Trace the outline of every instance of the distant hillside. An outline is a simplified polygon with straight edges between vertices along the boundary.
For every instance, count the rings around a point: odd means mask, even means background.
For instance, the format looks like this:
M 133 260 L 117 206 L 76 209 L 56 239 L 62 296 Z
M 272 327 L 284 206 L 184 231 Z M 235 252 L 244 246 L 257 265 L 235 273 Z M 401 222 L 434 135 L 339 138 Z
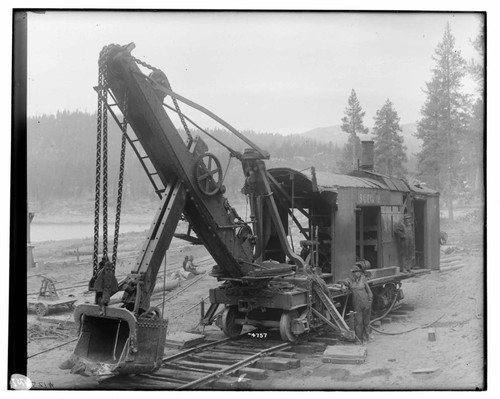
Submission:
M 28 190 L 29 200 L 47 206 L 56 200 L 81 199 L 92 202 L 95 193 L 96 137 L 96 114 L 64 111 L 53 115 L 44 115 L 28 118 L 27 123 Z M 341 149 L 332 144 L 296 135 L 284 136 L 276 134 L 241 131 L 243 135 L 271 154 L 271 158 L 267 163 L 268 167 L 287 166 L 301 170 L 314 166 L 321 171 L 332 171 L 336 161 L 341 155 Z M 226 193 L 228 197 L 240 195 L 240 191 L 244 181 L 241 166 L 233 159 L 230 169 L 228 151 L 220 145 L 220 142 L 241 153 L 248 145 L 223 129 L 210 129 L 210 134 L 218 139 L 218 143 L 199 131 L 192 130 L 193 136 L 200 135 L 206 142 L 211 152 L 219 158 L 225 171 L 224 183 L 227 189 Z M 134 152 L 127 148 L 123 191 L 125 200 L 135 202 L 145 199 L 156 199 L 156 194 Z M 109 172 L 109 193 L 110 203 L 114 203 L 116 197 L 121 135 L 116 123 L 109 121 L 109 152 L 108 156 Z
M 297 135 L 297 136 L 316 141 L 332 143 L 335 147 L 341 148 L 344 146 L 347 140 L 347 134 L 341 130 L 341 125 L 333 125 L 335 126 L 322 127 L 316 128 L 306 132 Z M 402 134 L 404 138 L 404 143 L 407 148 L 407 154 L 408 158 L 407 167 L 409 174 L 414 174 L 416 169 L 416 154 L 420 152 L 421 144 L 421 140 L 415 137 L 414 136 L 417 128 L 416 123 L 401 124 Z M 365 138 L 372 138 L 372 134 L 368 134 Z
M 339 147 L 343 147 L 347 140 L 347 134 L 341 130 L 341 125 L 333 125 L 335 126 L 319 127 L 303 133 L 298 136 L 324 142 L 331 142 Z M 416 123 L 411 123 L 407 124 L 402 124 L 401 126 L 405 144 L 408 149 L 408 156 L 414 155 L 420 151 L 421 144 L 421 140 L 414 137 L 414 133 L 416 132 Z M 366 137 L 372 137 L 370 134 Z

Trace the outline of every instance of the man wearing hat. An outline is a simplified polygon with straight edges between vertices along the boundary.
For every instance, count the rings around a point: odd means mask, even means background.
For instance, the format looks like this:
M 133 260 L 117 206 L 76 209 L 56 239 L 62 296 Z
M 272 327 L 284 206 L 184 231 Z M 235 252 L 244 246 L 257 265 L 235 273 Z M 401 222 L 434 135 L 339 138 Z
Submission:
M 357 263 L 351 270 L 353 277 L 342 282 L 348 287 L 352 294 L 352 301 L 355 314 L 354 317 L 356 335 L 361 342 L 369 341 L 370 330 L 369 326 L 371 315 L 371 311 L 373 295 L 365 277 L 363 273 L 362 265 Z
M 395 234 L 399 241 L 398 244 L 401 264 L 404 271 L 409 272 L 412 268 L 414 264 L 415 250 L 414 235 L 412 221 L 412 216 L 408 213 L 404 215 L 403 221 L 398 224 L 395 229 Z

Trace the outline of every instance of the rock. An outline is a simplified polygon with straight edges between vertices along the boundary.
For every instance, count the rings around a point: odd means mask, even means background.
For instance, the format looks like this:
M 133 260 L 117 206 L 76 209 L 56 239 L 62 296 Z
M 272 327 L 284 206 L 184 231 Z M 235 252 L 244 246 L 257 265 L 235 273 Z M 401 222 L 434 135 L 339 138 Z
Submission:
M 88 376 L 91 375 L 86 372 L 87 366 L 82 362 L 78 362 L 72 367 L 71 372 L 73 374 L 79 374 L 84 376 Z
M 71 358 L 66 360 L 59 365 L 59 368 L 64 370 L 65 369 L 72 369 L 75 365 L 75 361 Z

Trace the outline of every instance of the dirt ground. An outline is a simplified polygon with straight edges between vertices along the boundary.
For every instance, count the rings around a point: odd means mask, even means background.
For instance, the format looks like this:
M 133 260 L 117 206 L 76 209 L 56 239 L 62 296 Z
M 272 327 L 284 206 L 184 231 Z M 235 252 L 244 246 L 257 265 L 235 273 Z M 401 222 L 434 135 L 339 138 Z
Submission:
M 484 389 L 485 344 L 483 301 L 484 286 L 483 227 L 480 222 L 463 220 L 450 224 L 442 224 L 449 236 L 447 250 L 459 259 L 455 267 L 443 266 L 443 270 L 403 281 L 404 302 L 414 307 L 408 320 L 383 324 L 380 329 L 383 333 L 373 332 L 374 339 L 367 344 L 368 355 L 365 363 L 358 365 L 343 365 L 322 363 L 321 355 L 303 355 L 301 369 L 272 373 L 268 379 L 253 382 L 252 390 L 464 390 Z M 55 320 L 55 324 L 42 321 L 31 311 L 28 316 L 28 377 L 41 389 L 100 389 L 94 378 L 72 374 L 67 370 L 61 370 L 58 366 L 72 354 L 74 342 L 46 352 L 42 351 L 76 338 L 76 332 L 70 324 L 72 313 L 64 309 L 50 311 L 49 317 Z M 56 279 L 60 295 L 75 295 L 79 303 L 92 300 L 92 295 L 84 295 L 92 267 L 90 255 L 81 255 L 78 263 L 73 252 L 78 247 L 81 254 L 90 253 L 92 246 L 91 240 L 66 240 L 37 243 L 33 252 L 39 267 L 28 271 L 28 293 L 37 293 L 41 280 L 40 274 Z M 180 287 L 166 293 L 166 298 L 178 292 L 177 296 L 170 299 L 164 309 L 165 317 L 169 318 L 169 333 L 188 330 L 198 325 L 200 314 L 198 303 L 208 295 L 208 289 L 218 284 L 214 278 L 205 275 L 196 283 L 186 288 L 187 282 L 183 282 Z M 201 271 L 209 272 L 211 268 L 207 251 L 202 246 L 194 246 L 174 239 L 166 261 L 167 274 L 179 267 L 185 255 L 193 255 Z M 147 232 L 124 234 L 121 238 L 117 276 L 123 276 L 131 270 Z M 436 341 L 428 341 L 428 327 L 432 322 L 436 335 Z M 216 327 L 208 327 L 213 334 L 221 334 Z M 413 373 L 420 369 L 434 369 L 426 373 Z M 163 293 L 154 296 L 153 301 L 161 301 Z

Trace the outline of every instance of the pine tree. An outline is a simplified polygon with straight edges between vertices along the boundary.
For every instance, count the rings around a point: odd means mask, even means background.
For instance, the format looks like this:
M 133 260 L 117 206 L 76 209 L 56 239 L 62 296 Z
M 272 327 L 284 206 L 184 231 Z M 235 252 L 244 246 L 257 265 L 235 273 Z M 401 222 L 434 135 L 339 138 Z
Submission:
M 452 35 L 449 23 L 447 23 L 442 41 L 437 46 L 433 59 L 436 63 L 431 80 L 427 83 L 424 91 L 427 95 L 426 101 L 421 111 L 422 119 L 418 122 L 416 136 L 423 140 L 422 150 L 418 155 L 417 161 L 418 177 L 430 186 L 442 192 L 443 197 L 449 209 L 449 219 L 453 221 L 453 201 L 455 194 L 455 188 L 461 186 L 460 170 L 461 152 L 464 135 L 468 128 L 469 114 L 469 97 L 461 92 L 462 86 L 461 82 L 466 72 L 466 63 L 460 52 L 455 49 L 455 39 Z
M 471 43 L 479 57 L 479 61 L 470 60 L 468 67 L 468 72 L 476 83 L 477 100 L 473 103 L 471 121 L 469 136 L 464 139 L 464 157 L 463 168 L 466 172 L 465 180 L 467 184 L 466 189 L 470 201 L 470 195 L 479 196 L 484 195 L 483 190 L 483 169 L 484 164 L 483 160 L 484 136 L 484 60 L 485 51 L 484 29 L 484 21 L 481 27 L 481 31 Z
M 373 132 L 375 136 L 374 146 L 375 170 L 386 175 L 398 177 L 404 177 L 407 172 L 404 163 L 407 162 L 406 147 L 403 143 L 402 129 L 399 125 L 400 119 L 391 102 L 388 98 L 383 107 L 376 112 L 375 121 Z
M 484 57 L 485 51 L 484 28 L 484 24 L 482 24 L 481 31 L 477 36 L 471 43 L 474 48 L 478 54 L 481 60 L 477 61 L 473 59 L 470 60 L 468 66 L 468 71 L 477 84 L 477 90 L 480 96 L 483 97 L 484 83 Z
M 345 132 L 349 134 L 348 142 L 344 147 L 344 157 L 342 169 L 350 169 L 352 170 L 357 169 L 357 160 L 359 157 L 361 145 L 357 134 L 360 133 L 364 134 L 368 133 L 368 129 L 363 126 L 363 118 L 365 114 L 362 110 L 354 89 L 352 90 L 348 100 L 348 105 L 344 112 L 345 116 L 341 119 L 342 123 L 341 129 Z M 349 163 L 351 167 L 348 167 Z

